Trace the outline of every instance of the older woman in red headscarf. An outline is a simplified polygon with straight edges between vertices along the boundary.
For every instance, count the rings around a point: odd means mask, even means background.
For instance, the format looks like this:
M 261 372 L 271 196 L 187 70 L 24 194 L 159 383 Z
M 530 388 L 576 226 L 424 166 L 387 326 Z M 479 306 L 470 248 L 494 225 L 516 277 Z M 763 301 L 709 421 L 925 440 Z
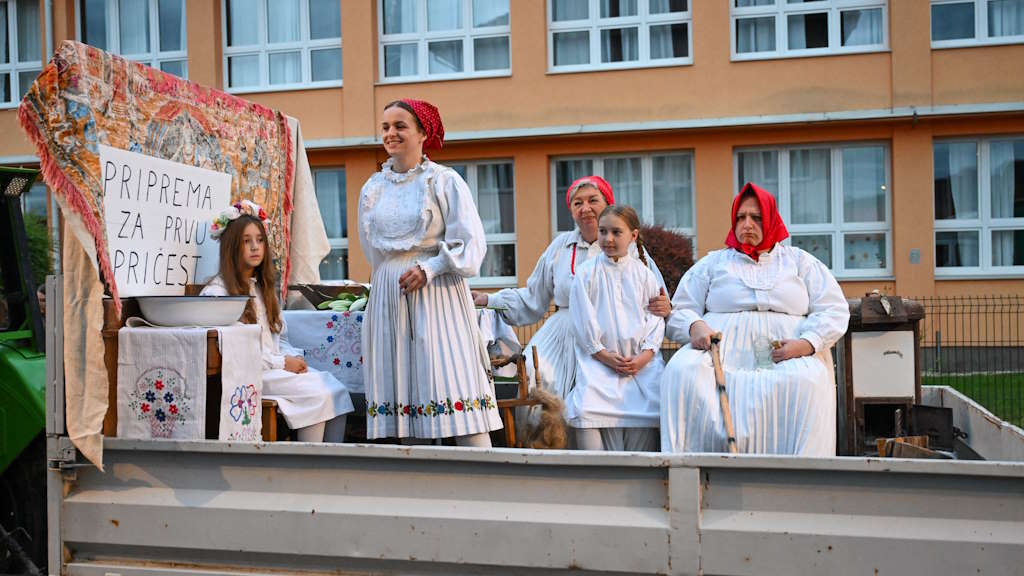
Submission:
M 712 333 L 722 332 L 720 351 L 739 452 L 823 456 L 836 455 L 836 397 L 831 346 L 845 333 L 849 317 L 847 301 L 831 273 L 818 259 L 801 249 L 779 243 L 789 236 L 771 194 L 749 182 L 734 200 L 726 248 L 708 253 L 684 275 L 672 300 L 673 310 L 666 327 L 666 336 L 687 345 L 675 353 L 662 378 L 661 423 L 662 450 L 666 452 L 717 452 L 726 450 L 726 438 L 709 349 Z
M 570 291 L 577 267 L 590 258 L 602 254 L 598 241 L 598 217 L 604 208 L 615 203 L 612 186 L 601 176 L 586 176 L 572 183 L 566 192 L 566 202 L 576 225 L 576 229 L 558 235 L 540 257 L 525 287 L 502 290 L 494 294 L 473 293 L 476 304 L 496 307 L 505 322 L 517 326 L 529 325 L 541 320 L 554 302 L 556 311 L 530 340 L 525 351 L 531 383 L 538 382 L 545 388 L 565 398 L 575 384 L 576 364 L 572 323 L 568 310 Z M 649 310 L 658 316 L 667 317 L 672 307 L 663 290 L 662 295 L 650 301 Z M 663 287 L 664 281 L 653 260 L 648 256 L 647 261 Z M 534 369 L 530 347 L 537 347 L 539 370 Z M 527 418 L 517 418 L 525 426 Z M 538 415 L 535 410 L 530 419 Z
M 367 405 L 367 437 L 434 438 L 454 437 L 459 446 L 490 447 L 489 431 L 501 428 L 486 351 L 477 325 L 467 279 L 478 274 L 486 252 L 485 234 L 470 188 L 453 169 L 431 161 L 423 151 L 442 148 L 444 133 L 439 111 L 427 102 L 406 99 L 387 104 L 380 121 L 381 137 L 389 158 L 362 188 L 359 204 L 358 228 L 361 247 L 372 268 L 372 286 L 362 331 L 363 370 Z

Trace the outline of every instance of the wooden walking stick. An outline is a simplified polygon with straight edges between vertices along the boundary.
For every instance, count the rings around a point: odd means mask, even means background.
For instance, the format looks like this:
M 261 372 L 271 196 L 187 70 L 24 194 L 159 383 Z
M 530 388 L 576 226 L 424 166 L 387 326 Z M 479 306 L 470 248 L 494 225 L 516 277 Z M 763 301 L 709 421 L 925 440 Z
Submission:
M 722 338 L 721 332 L 717 332 L 711 336 L 711 345 L 710 349 L 713 363 L 716 383 L 722 414 L 727 436 L 728 450 L 731 453 L 738 453 L 734 428 L 728 397 L 726 391 L 725 378 L 721 362 L 719 344 Z

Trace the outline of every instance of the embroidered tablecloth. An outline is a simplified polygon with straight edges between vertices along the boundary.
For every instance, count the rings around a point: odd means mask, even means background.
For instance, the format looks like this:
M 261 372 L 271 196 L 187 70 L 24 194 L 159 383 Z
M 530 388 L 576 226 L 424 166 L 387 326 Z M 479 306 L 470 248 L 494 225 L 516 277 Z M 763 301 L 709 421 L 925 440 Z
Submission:
M 207 333 L 212 328 L 202 327 L 169 328 L 152 326 L 132 317 L 119 332 L 117 391 L 118 419 L 118 438 L 141 438 L 205 439 L 207 424 Z M 261 437 L 261 413 L 262 377 L 259 326 L 237 324 L 233 326 L 217 328 L 221 353 L 221 396 L 217 405 L 219 416 L 218 439 L 225 440 L 259 441 Z
M 126 327 L 119 330 L 117 393 L 118 415 L 118 438 L 158 438 L 192 440 L 204 438 L 206 407 L 206 384 L 207 330 L 203 328 L 180 328 Z
M 292 347 L 304 350 L 306 362 L 310 367 L 329 372 L 345 384 L 350 392 L 365 393 L 362 373 L 363 357 L 361 346 L 361 334 L 364 312 L 346 312 L 291 310 L 283 313 L 288 328 L 287 338 Z M 481 333 L 491 354 L 506 354 L 518 352 L 521 348 L 514 331 L 504 323 L 494 310 L 477 310 Z M 511 370 L 514 375 L 515 366 L 507 366 Z

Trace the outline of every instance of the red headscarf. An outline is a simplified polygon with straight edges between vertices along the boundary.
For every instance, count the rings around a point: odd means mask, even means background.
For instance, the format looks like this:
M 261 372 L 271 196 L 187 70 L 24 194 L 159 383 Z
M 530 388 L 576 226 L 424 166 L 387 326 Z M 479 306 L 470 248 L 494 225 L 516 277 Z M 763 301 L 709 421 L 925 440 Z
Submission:
M 775 199 L 770 193 L 749 181 L 735 198 L 732 206 L 730 228 L 725 242 L 727 246 L 743 252 L 758 262 L 760 252 L 764 250 L 770 250 L 775 244 L 790 236 L 778 212 Z M 745 196 L 751 194 L 755 196 L 760 206 L 761 211 L 762 241 L 756 246 L 740 243 L 735 234 L 737 211 Z
M 615 204 L 612 187 L 603 177 L 593 175 L 580 178 L 574 181 L 568 189 L 566 196 L 566 203 L 571 207 L 571 200 L 573 195 L 578 189 L 584 185 L 591 185 L 598 189 L 605 199 L 608 205 Z
M 408 99 L 401 99 L 400 101 L 408 105 L 412 110 L 424 131 L 426 138 L 423 144 L 424 150 L 435 149 L 439 151 L 442 147 L 444 136 L 444 127 L 438 109 L 433 105 L 428 102 L 422 100 Z

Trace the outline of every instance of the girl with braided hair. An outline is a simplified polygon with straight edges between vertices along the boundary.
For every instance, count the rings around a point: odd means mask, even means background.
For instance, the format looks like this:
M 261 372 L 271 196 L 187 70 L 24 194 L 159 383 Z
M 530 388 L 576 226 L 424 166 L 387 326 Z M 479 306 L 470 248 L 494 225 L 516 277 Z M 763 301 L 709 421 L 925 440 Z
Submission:
M 649 311 L 648 302 L 658 295 L 662 284 L 646 264 L 638 216 L 633 208 L 623 205 L 610 205 L 602 211 L 598 223 L 599 243 L 604 253 L 579 265 L 570 295 L 570 308 L 575 336 L 576 384 L 566 399 L 568 424 L 576 430 L 577 447 L 588 450 L 650 451 L 658 449 L 658 426 L 660 415 L 660 382 L 665 363 L 660 353 L 665 327 L 663 319 Z

